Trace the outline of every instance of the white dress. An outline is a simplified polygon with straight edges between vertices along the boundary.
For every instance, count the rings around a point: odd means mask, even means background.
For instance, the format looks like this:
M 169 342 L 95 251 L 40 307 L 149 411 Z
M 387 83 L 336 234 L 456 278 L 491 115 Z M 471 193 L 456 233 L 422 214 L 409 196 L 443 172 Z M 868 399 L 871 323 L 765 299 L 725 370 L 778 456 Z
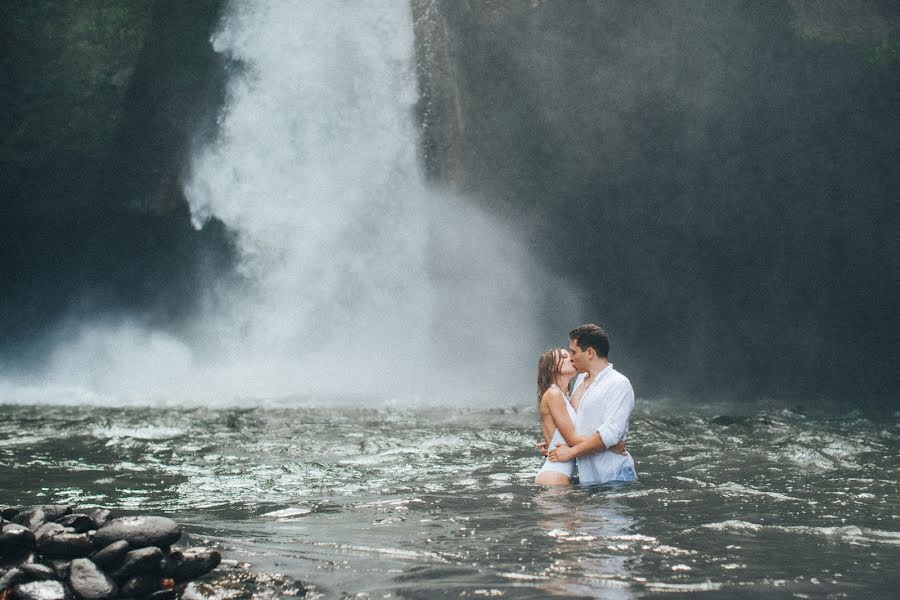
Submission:
M 552 471 L 558 472 L 567 476 L 571 479 L 573 477 L 575 466 L 575 460 L 564 461 L 560 462 L 553 462 L 547 459 L 541 468 L 539 472 Z M 552 449 L 558 445 L 566 443 L 560 432 L 558 426 L 551 440 L 547 450 Z M 569 401 L 569 397 L 563 392 L 565 400 L 565 405 L 570 418 L 574 425 L 576 418 L 576 413 Z M 554 383 L 551 387 L 559 389 Z

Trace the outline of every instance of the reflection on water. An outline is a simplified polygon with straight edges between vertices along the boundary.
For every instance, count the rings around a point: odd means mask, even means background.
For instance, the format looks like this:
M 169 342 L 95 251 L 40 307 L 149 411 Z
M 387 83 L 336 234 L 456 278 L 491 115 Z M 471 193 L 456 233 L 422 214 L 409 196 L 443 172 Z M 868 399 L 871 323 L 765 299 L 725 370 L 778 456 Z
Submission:
M 535 413 L 510 409 L 489 411 L 325 408 L 236 410 L 0 406 L 0 503 L 23 505 L 58 502 L 167 514 L 183 522 L 191 538 L 218 546 L 228 558 L 251 563 L 258 573 L 280 574 L 312 584 L 320 597 L 363 595 L 370 598 L 549 597 L 626 598 L 660 594 L 731 598 L 735 595 L 887 596 L 900 582 L 895 566 L 900 556 L 900 416 L 807 416 L 789 411 L 763 411 L 749 416 L 693 415 L 649 408 L 634 417 L 631 449 L 640 463 L 640 481 L 626 484 L 544 490 L 531 485 L 541 460 L 531 445 L 539 435 Z
M 538 490 L 533 501 L 541 516 L 536 521 L 557 544 L 553 554 L 557 556 L 549 569 L 554 573 L 564 574 L 563 577 L 548 578 L 542 589 L 552 594 L 565 597 L 584 596 L 623 599 L 635 597 L 631 585 L 633 578 L 630 568 L 630 545 L 643 540 L 643 536 L 632 534 L 636 520 L 629 516 L 627 507 L 616 500 L 606 498 L 605 489 L 616 489 L 617 484 L 599 486 L 588 491 L 581 489 L 554 488 Z

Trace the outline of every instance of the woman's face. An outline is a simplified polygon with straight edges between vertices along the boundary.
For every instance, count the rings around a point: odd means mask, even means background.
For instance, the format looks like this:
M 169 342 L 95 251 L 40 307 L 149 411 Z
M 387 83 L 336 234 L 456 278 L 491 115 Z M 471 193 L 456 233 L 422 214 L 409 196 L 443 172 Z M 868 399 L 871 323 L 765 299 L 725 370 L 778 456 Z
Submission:
M 577 372 L 574 365 L 570 359 L 568 350 L 564 349 L 560 349 L 560 353 L 559 360 L 557 364 L 557 367 L 559 374 L 565 377 L 569 377 L 574 376 Z

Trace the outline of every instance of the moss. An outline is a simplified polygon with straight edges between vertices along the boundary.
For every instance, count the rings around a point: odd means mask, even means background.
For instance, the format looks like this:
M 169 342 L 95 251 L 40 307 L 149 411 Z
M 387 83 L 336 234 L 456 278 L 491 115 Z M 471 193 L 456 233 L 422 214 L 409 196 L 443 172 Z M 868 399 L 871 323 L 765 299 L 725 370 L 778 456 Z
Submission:
M 60 153 L 78 153 L 97 158 L 102 155 L 121 118 L 126 86 L 111 83 L 115 74 L 134 65 L 143 44 L 152 4 L 150 0 L 121 1 L 111 4 L 100 0 L 75 2 L 37 0 L 2 9 L 5 18 L 4 34 L 10 45 L 3 65 L 3 73 L 12 84 L 16 94 L 5 99 L 10 111 L 0 133 L 0 158 L 6 163 L 33 169 Z

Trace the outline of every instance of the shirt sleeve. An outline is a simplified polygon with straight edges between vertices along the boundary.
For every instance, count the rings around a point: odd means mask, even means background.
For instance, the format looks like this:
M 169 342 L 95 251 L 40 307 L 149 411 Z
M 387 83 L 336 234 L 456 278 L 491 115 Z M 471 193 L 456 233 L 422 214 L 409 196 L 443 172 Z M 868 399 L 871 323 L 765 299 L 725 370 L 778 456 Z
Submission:
M 615 445 L 624 438 L 627 432 L 629 419 L 634 406 L 634 390 L 627 380 L 617 387 L 607 405 L 606 418 L 597 430 L 604 444 L 608 448 Z

